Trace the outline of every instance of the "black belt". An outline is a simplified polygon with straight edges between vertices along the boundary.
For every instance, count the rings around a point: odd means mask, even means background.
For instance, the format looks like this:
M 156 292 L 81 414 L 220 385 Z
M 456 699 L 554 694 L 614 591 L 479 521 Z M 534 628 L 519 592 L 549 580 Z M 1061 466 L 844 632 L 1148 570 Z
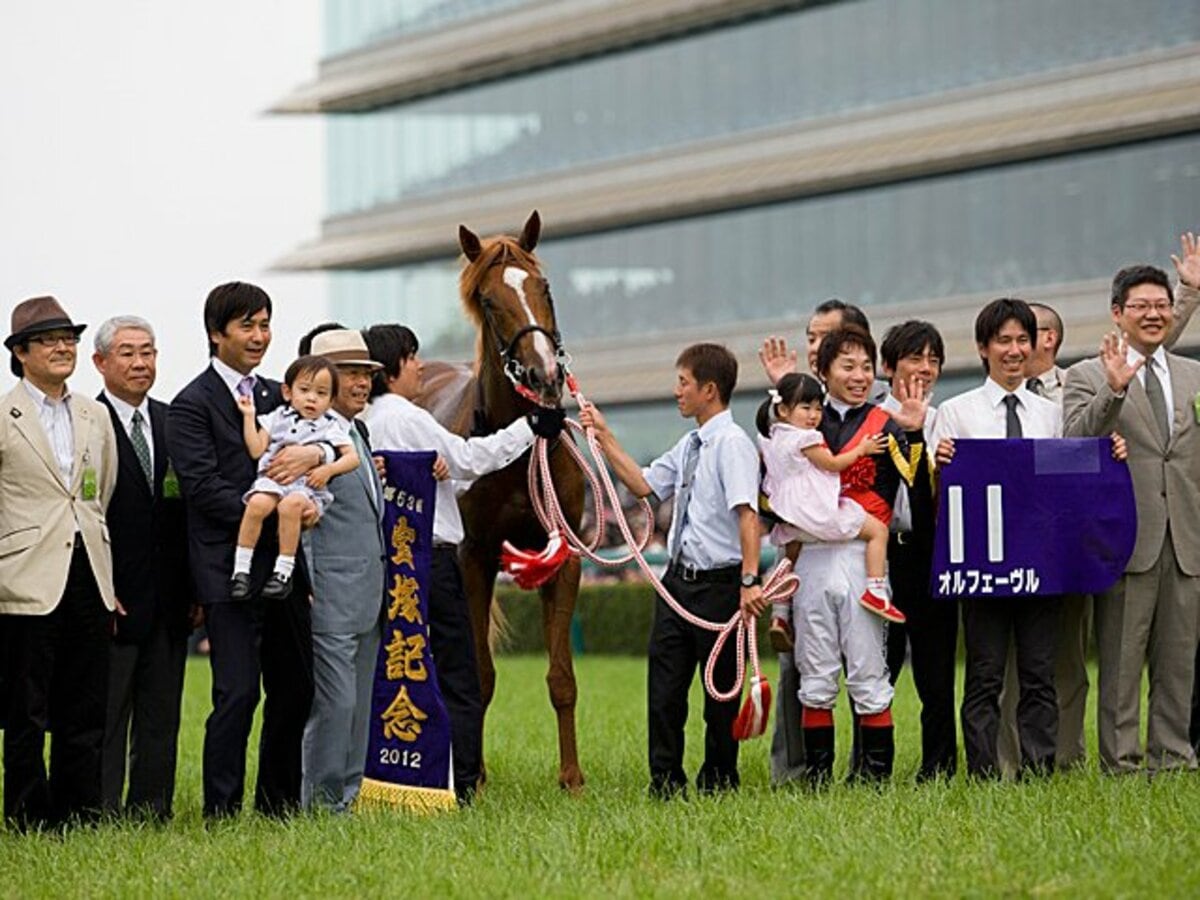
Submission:
M 450 542 L 434 541 L 432 545 L 434 550 L 457 550 L 457 545 Z
M 667 574 L 687 583 L 701 582 L 712 583 L 734 583 L 739 582 L 742 568 L 740 563 L 712 569 L 699 569 L 692 565 L 680 562 L 673 562 L 668 567 Z

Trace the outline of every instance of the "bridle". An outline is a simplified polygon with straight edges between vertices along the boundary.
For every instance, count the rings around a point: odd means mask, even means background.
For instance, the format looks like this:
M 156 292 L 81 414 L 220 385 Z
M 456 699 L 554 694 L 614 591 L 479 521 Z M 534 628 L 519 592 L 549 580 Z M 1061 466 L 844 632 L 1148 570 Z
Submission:
M 560 392 L 565 382 L 574 380 L 568 369 L 572 361 L 570 354 L 565 350 L 557 324 L 557 316 L 551 292 L 547 283 L 545 294 L 554 323 L 553 331 L 535 323 L 522 326 L 506 341 L 496 323 L 492 301 L 477 290 L 475 298 L 482 310 L 487 327 L 494 339 L 496 348 L 501 360 L 503 371 L 518 395 L 540 407 L 545 405 L 532 384 L 530 370 L 514 355 L 520 340 L 530 334 L 542 333 L 549 339 L 554 349 L 557 373 L 556 380 Z

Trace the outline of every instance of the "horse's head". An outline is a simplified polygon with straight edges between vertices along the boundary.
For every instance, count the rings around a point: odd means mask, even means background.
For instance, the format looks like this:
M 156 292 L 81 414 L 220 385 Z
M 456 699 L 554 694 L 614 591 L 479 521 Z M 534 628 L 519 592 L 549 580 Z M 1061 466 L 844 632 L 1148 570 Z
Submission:
M 535 210 L 527 221 L 518 240 L 504 235 L 481 240 L 474 232 L 460 224 L 459 235 L 460 245 L 468 261 L 460 280 L 460 290 L 466 310 L 481 330 L 481 358 L 486 361 L 492 354 L 519 394 L 532 402 L 547 406 L 560 405 L 566 372 L 566 357 L 562 347 L 548 283 L 533 252 L 540 233 L 541 221 Z

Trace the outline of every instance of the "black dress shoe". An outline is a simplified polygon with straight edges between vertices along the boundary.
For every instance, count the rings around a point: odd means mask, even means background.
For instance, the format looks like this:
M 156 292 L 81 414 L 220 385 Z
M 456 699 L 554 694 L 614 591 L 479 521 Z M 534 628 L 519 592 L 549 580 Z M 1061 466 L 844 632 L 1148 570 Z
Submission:
M 286 598 L 291 592 L 291 578 L 282 576 L 278 573 L 273 573 L 267 581 L 262 590 L 261 595 L 264 600 L 277 600 Z
M 230 590 L 230 599 L 236 601 L 244 600 L 250 597 L 251 591 L 251 586 L 250 575 L 247 573 L 236 573 L 232 576 Z

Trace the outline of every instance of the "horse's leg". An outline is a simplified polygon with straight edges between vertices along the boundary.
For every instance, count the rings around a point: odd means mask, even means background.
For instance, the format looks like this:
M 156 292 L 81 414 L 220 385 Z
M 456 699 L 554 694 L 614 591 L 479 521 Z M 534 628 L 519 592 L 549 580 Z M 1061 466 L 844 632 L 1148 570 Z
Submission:
M 544 634 L 549 658 L 547 681 L 551 702 L 556 712 L 559 738 L 560 760 L 559 784 L 562 788 L 574 792 L 581 790 L 585 780 L 579 766 L 575 725 L 575 713 L 577 689 L 572 660 L 571 625 L 579 586 L 581 566 L 578 557 L 571 557 L 555 578 L 540 588 L 542 602 Z
M 482 550 L 468 538 L 461 545 L 460 559 L 471 621 L 481 691 L 482 713 L 484 720 L 495 690 L 495 668 L 489 636 L 492 597 L 498 566 L 498 556 Z M 483 728 L 481 724 L 480 747 L 480 768 L 479 787 L 486 781 L 486 767 L 483 748 Z

